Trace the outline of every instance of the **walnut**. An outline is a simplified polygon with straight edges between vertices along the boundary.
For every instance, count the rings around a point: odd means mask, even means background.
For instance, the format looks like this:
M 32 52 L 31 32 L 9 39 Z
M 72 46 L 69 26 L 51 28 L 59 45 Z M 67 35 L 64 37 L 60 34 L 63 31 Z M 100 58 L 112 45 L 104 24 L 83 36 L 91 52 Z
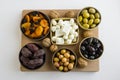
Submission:
M 50 47 L 51 43 L 50 38 L 46 38 L 42 41 L 42 45 L 45 47 Z
M 51 19 L 55 18 L 59 18 L 60 16 L 60 15 L 56 10 L 55 12 L 54 10 L 50 12 L 49 15 Z
M 69 12 L 65 13 L 65 17 L 67 17 L 71 18 L 75 17 L 75 15 L 73 11 L 67 11 Z
M 79 66 L 82 68 L 86 67 L 88 64 L 88 62 L 82 58 L 80 57 L 78 60 Z
M 86 37 L 95 37 L 95 33 L 94 35 L 93 31 L 84 31 L 83 34 L 84 39 Z
M 57 51 L 58 50 L 58 46 L 56 45 L 51 45 L 50 47 L 50 51 L 53 52 Z

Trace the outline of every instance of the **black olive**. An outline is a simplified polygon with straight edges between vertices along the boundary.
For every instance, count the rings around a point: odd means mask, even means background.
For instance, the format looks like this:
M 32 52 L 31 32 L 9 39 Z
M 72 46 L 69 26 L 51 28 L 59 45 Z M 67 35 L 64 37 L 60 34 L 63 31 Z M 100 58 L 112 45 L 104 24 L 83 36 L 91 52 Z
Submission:
M 86 54 L 84 54 L 84 57 L 88 58 L 88 55 Z
M 90 52 L 94 52 L 95 50 L 95 48 L 91 46 L 87 46 L 87 51 Z
M 91 59 L 95 59 L 95 57 L 93 56 L 88 57 Z
M 85 41 L 83 41 L 82 45 L 84 45 L 84 46 L 88 45 L 88 43 L 85 39 Z
M 81 50 L 85 51 L 85 46 L 81 46 Z
M 94 55 L 97 53 L 93 52 L 90 54 Z

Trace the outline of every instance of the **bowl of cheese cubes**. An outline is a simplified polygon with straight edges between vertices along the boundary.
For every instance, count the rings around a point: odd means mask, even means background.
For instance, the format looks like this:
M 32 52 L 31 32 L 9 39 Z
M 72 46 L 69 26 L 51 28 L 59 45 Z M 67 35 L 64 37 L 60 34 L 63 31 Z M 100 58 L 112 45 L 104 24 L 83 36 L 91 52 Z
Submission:
M 79 34 L 79 26 L 78 26 L 75 18 L 55 18 L 57 19 L 52 19 L 50 25 L 50 31 L 51 41 L 53 44 L 60 45 L 70 45 L 77 44 L 79 40 L 79 36 L 78 38 Z

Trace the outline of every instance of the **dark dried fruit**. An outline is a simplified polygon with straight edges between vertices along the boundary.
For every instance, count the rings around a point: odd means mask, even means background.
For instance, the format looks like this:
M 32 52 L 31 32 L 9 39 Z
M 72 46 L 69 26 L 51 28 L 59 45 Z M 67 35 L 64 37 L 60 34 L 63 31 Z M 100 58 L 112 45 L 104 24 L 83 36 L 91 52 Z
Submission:
M 21 56 L 20 59 L 24 64 L 27 64 L 29 62 L 29 58 L 27 58 L 23 56 Z
M 21 52 L 24 57 L 29 57 L 33 54 L 32 53 L 29 49 L 25 48 L 22 48 Z
M 35 52 L 33 57 L 36 58 L 43 56 L 45 53 L 46 52 L 42 49 L 39 50 Z
M 33 51 L 31 52 L 36 52 L 39 48 L 34 44 L 28 44 L 27 46 L 29 50 Z

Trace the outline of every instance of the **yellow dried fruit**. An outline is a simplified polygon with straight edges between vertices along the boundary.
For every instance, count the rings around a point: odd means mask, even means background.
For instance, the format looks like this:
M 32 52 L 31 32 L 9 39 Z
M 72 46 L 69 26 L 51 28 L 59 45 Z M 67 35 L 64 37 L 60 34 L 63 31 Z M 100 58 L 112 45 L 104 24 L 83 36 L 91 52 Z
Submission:
M 49 29 L 49 27 L 45 27 L 44 30 L 43 34 L 46 35 Z
M 22 24 L 22 28 L 25 28 L 26 29 L 30 27 L 31 23 L 27 22 Z
M 48 23 L 47 20 L 43 19 L 40 21 L 40 25 L 43 27 L 48 27 Z
M 29 21 L 30 23 L 30 19 L 29 15 L 26 15 L 25 17 L 28 23 Z
M 41 17 L 35 16 L 33 18 L 34 23 L 35 22 L 37 22 L 40 18 Z
M 35 30 L 35 34 L 38 36 L 41 36 L 43 31 L 43 27 L 40 26 L 36 28 L 38 29 Z

